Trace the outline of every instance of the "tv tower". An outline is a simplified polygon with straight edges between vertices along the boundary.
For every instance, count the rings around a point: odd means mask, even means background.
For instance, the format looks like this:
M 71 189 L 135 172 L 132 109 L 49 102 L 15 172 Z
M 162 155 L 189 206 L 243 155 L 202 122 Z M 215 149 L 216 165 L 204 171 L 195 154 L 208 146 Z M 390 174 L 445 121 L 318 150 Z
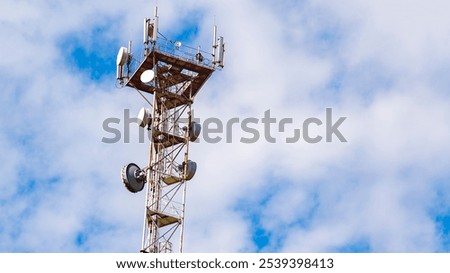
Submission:
M 136 193 L 146 189 L 146 197 L 141 252 L 148 253 L 175 252 L 173 245 L 178 238 L 178 252 L 183 252 L 184 225 L 186 194 L 188 181 L 192 179 L 198 166 L 189 156 L 190 143 L 196 141 L 201 131 L 201 125 L 193 121 L 193 113 L 192 106 L 196 95 L 215 70 L 224 68 L 224 44 L 223 37 L 217 35 L 217 27 L 214 25 L 214 36 L 212 52 L 202 51 L 200 47 L 195 48 L 184 45 L 179 41 L 171 41 L 158 31 L 158 9 L 155 5 L 153 20 L 145 18 L 143 36 L 144 50 L 140 57 L 135 56 L 132 51 L 132 42 L 130 41 L 127 47 L 121 47 L 117 57 L 117 81 L 121 87 L 130 87 L 136 90 L 148 104 L 150 108 L 141 108 L 138 117 L 141 126 L 148 129 L 151 135 L 149 147 L 149 159 L 146 167 L 142 169 L 135 163 L 131 163 L 123 167 L 121 171 L 121 178 L 126 188 L 132 193 Z M 152 103 L 145 95 L 152 94 Z

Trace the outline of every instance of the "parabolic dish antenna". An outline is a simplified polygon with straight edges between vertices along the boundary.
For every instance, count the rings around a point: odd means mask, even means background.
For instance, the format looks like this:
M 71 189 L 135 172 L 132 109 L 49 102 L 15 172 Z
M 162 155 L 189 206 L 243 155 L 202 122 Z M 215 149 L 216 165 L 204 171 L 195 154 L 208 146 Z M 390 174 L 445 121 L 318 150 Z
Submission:
M 143 72 L 140 77 L 141 82 L 145 83 L 149 83 L 150 82 L 154 79 L 155 75 L 154 71 L 152 70 L 147 70 Z
M 189 130 L 189 137 L 191 142 L 194 142 L 199 137 L 201 130 L 201 124 L 195 122 L 191 122 Z
M 196 172 L 197 166 L 196 162 L 189 160 L 187 162 L 187 169 L 186 176 L 186 180 L 190 180 L 192 179 Z M 179 166 L 179 171 L 182 172 L 184 171 L 185 166 L 185 162 L 184 162 L 180 165 Z
M 128 58 L 128 49 L 125 47 L 121 47 L 118 53 L 116 62 L 117 66 L 121 66 L 125 65 L 126 62 L 127 64 Z
M 144 188 L 145 180 L 146 182 L 146 177 L 145 172 L 140 169 L 137 165 L 133 163 L 129 163 L 129 164 L 123 167 L 121 171 L 121 177 L 123 182 L 125 186 L 130 192 L 135 193 L 139 192 Z
M 151 123 L 151 114 L 149 109 L 145 108 L 141 108 L 139 112 L 138 117 L 139 126 L 144 128 Z

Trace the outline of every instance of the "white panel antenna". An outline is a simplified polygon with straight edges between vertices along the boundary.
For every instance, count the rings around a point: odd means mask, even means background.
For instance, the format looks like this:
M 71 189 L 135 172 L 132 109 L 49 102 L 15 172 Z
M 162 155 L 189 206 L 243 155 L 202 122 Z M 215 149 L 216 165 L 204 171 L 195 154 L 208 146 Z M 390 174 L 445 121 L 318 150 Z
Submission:
M 158 36 L 159 19 L 158 16 L 158 8 L 159 7 L 155 6 L 154 15 L 153 25 L 152 40 L 151 40 L 153 44 L 155 44 Z
M 148 41 L 149 33 L 149 28 L 150 26 L 149 21 L 146 17 L 144 20 L 144 26 L 143 39 L 143 43 L 146 45 L 148 45 L 149 39 Z
M 225 46 L 222 35 L 218 39 L 218 54 L 217 63 L 219 67 L 223 68 L 224 66 L 224 58 Z
M 213 49 L 212 55 L 213 59 L 213 64 L 218 66 L 221 68 L 225 67 L 224 66 L 224 57 L 225 47 L 224 40 L 222 36 L 217 37 L 217 26 L 214 26 L 213 33 L 214 36 Z

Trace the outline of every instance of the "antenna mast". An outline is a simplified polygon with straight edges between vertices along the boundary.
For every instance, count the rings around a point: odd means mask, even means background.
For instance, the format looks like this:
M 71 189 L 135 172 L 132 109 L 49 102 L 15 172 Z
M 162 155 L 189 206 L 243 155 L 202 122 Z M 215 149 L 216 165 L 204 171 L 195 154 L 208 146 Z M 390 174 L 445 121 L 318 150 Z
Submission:
M 131 51 L 131 41 L 128 48 L 121 47 L 117 59 L 117 79 L 121 87 L 131 87 L 141 94 L 151 107 L 141 109 L 138 116 L 140 126 L 148 129 L 151 136 L 149 147 L 149 159 L 146 167 L 142 169 L 134 163 L 127 164 L 121 171 L 121 177 L 124 184 L 129 191 L 135 193 L 146 190 L 146 195 L 141 252 L 150 253 L 172 252 L 176 249 L 183 251 L 185 206 L 188 181 L 192 179 L 197 169 L 197 164 L 190 159 L 189 153 L 190 143 L 196 141 L 201 131 L 201 125 L 193 121 L 193 111 L 192 106 L 196 95 L 215 70 L 223 68 L 224 46 L 223 37 L 217 38 L 217 27 L 214 26 L 213 54 L 202 51 L 200 47 L 195 48 L 183 45 L 179 41 L 173 42 L 158 34 L 159 23 L 158 14 L 158 8 L 156 3 L 154 11 L 154 19 L 144 19 L 144 33 L 143 37 L 144 49 L 143 60 L 135 59 Z M 154 95 L 152 105 L 143 93 Z

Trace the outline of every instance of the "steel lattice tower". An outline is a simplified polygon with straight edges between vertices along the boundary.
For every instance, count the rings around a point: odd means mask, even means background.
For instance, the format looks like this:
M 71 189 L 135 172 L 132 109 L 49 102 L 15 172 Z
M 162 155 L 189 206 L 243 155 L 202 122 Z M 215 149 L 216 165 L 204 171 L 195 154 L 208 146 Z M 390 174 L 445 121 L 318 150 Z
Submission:
M 158 30 L 158 14 L 156 6 L 153 19 L 144 19 L 144 51 L 140 60 L 134 57 L 131 51 L 131 40 L 128 48 L 122 47 L 117 57 L 117 79 L 121 87 L 128 86 L 138 91 L 151 107 L 151 109 L 142 108 L 139 114 L 140 126 L 147 127 L 151 135 L 148 164 L 144 169 L 140 169 L 136 164 L 130 163 L 123 168 L 121 173 L 122 179 L 127 189 L 134 193 L 142 190 L 146 187 L 145 210 L 141 252 L 151 253 L 172 252 L 173 242 L 179 237 L 178 251 L 183 252 L 184 220 L 187 182 L 194 176 L 197 166 L 195 162 L 190 160 L 189 153 L 190 142 L 194 142 L 200 134 L 201 126 L 193 121 L 192 112 L 192 105 L 196 95 L 215 70 L 223 68 L 224 45 L 222 37 L 217 37 L 217 29 L 214 25 L 214 40 L 212 53 L 208 53 L 195 48 L 182 45 L 181 42 L 173 42 L 165 38 Z M 153 94 L 152 103 L 146 98 L 145 94 Z

